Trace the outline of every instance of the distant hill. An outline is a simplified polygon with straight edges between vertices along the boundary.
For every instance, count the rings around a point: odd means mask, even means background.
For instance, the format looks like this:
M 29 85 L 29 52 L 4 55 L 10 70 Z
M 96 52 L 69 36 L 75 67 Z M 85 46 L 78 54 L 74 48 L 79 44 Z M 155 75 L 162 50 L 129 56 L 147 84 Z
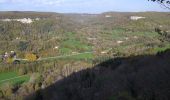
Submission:
M 11 11 L 5 12 L 7 11 L 2 12 L 1 10 L 0 15 L 0 19 L 11 18 L 11 19 L 14 18 L 47 18 L 57 15 L 57 13 L 47 12 L 40 12 L 26 11 Z

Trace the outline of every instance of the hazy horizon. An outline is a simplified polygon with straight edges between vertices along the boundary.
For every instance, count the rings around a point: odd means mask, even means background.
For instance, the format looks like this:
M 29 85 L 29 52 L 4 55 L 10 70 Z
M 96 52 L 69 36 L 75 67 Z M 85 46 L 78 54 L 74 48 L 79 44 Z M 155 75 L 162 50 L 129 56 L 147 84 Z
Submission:
M 146 12 L 150 11 L 163 12 L 169 12 L 169 10 L 162 7 L 159 4 L 151 2 L 147 1 L 149 0 L 140 1 L 132 0 L 126 1 L 122 0 L 116 1 L 118 0 L 103 0 L 99 1 L 95 0 L 88 1 L 82 0 L 69 0 L 71 1 L 65 0 L 23 0 L 0 0 L 0 11 L 30 11 L 43 12 L 47 12 L 66 13 L 85 13 L 96 14 L 106 12 Z
M 1 12 L 22 12 L 20 13 L 24 12 L 29 13 L 29 12 L 38 13 L 54 13 L 67 14 L 97 14 L 110 13 L 110 12 L 113 13 L 139 13 L 152 12 L 158 12 L 162 13 L 160 12 L 164 13 L 168 13 L 168 11 L 142 11 L 136 12 L 138 11 L 134 12 L 136 11 L 130 11 L 132 12 L 128 11 L 127 12 L 125 11 L 108 11 L 96 13 L 92 13 L 88 12 L 90 13 L 86 12 L 61 12 L 47 11 L 18 11 L 20 10 L 16 11 L 8 10 L 10 11 L 0 11 Z

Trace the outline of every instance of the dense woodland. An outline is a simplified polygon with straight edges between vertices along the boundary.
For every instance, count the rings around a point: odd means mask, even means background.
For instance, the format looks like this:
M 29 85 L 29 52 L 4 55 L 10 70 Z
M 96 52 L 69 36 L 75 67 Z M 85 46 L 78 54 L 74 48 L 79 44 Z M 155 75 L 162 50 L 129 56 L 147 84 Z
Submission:
M 169 100 L 169 90 L 170 86 L 169 83 L 170 70 L 168 62 L 169 62 L 169 50 L 170 46 L 169 42 L 170 36 L 170 13 L 162 12 L 143 12 L 139 13 L 123 12 L 108 12 L 100 14 L 66 14 L 54 13 L 32 12 L 0 12 L 0 55 L 4 55 L 5 52 L 16 51 L 16 58 L 19 59 L 19 63 L 12 63 L 14 62 L 12 58 L 6 61 L 0 60 L 0 99 L 4 100 L 8 99 L 19 100 L 25 99 L 32 100 L 81 100 Z M 4 19 L 21 19 L 23 18 L 29 18 L 34 21 L 31 23 L 23 23 L 15 20 L 9 21 L 4 21 Z M 25 75 L 23 78 L 6 81 L 6 79 L 10 79 L 12 75 L 18 77 Z M 142 19 L 132 20 L 133 16 L 143 17 Z M 56 58 L 61 55 L 63 57 Z

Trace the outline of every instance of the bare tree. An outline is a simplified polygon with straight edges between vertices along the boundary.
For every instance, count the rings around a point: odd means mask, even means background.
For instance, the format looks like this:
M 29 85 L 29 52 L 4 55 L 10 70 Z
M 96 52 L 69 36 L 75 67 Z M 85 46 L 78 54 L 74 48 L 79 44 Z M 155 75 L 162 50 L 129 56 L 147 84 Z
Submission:
M 149 1 L 156 2 L 161 5 L 161 6 L 166 8 L 169 9 L 170 9 L 170 0 L 147 0 Z

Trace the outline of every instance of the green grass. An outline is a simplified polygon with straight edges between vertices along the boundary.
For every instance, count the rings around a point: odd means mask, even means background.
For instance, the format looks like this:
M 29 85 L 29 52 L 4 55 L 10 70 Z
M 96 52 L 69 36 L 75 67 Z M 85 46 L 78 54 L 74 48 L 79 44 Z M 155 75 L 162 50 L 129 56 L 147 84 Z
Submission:
M 72 32 L 68 32 L 64 34 L 67 35 L 65 36 L 70 38 L 68 39 L 74 39 L 76 34 L 77 33 Z
M 74 48 L 81 48 L 88 49 L 90 47 L 88 45 L 80 42 L 81 41 L 75 40 L 67 40 L 63 42 L 62 43 L 61 45 L 65 47 Z
M 26 76 L 25 76 L 18 78 L 12 79 L 6 82 L 12 83 L 10 84 L 14 85 L 19 85 L 23 83 L 28 82 L 30 78 L 27 74 Z
M 65 57 L 67 58 L 70 59 L 68 58 L 73 59 L 90 59 L 94 58 L 93 54 L 91 53 L 83 53 L 85 54 L 74 55 L 69 57 Z
M 63 41 L 60 45 L 62 45 L 60 47 L 62 48 L 59 48 L 60 53 L 64 53 L 67 54 L 72 52 L 81 51 L 81 52 L 86 51 L 84 52 L 89 51 L 91 51 L 92 47 L 85 43 L 80 42 L 80 41 L 75 39 L 73 40 L 74 39 L 71 39 Z
M 157 47 L 153 48 L 153 52 L 160 52 L 164 51 L 168 49 L 170 49 L 170 44 L 167 44 L 163 47 Z
M 76 60 L 89 59 L 93 59 L 94 58 L 93 53 L 89 53 L 91 52 L 87 53 L 77 54 L 73 55 L 75 54 L 71 54 L 70 56 L 64 55 L 66 56 L 61 56 L 57 57 L 47 58 L 39 61 L 45 61 L 43 60 L 50 61 L 60 60 L 58 59 L 63 60 Z
M 15 72 L 8 72 L 4 73 L 0 73 L 0 81 L 10 78 L 15 77 L 17 77 L 17 73 Z
M 6 82 L 10 83 L 14 85 L 19 84 L 21 84 L 30 80 L 28 79 L 31 78 L 27 75 L 20 77 L 18 77 L 19 75 L 15 72 L 2 72 L 4 73 L 0 73 L 0 85 L 2 85 L 6 83 Z M 17 76 L 18 78 L 16 78 Z M 14 79 L 13 80 L 13 78 L 14 78 Z M 8 80 L 9 79 L 11 80 Z M 4 80 L 5 80 L 5 81 L 4 82 Z
M 112 38 L 115 39 L 121 39 L 126 36 L 123 34 L 123 31 L 119 31 L 115 30 L 112 32 Z
M 120 40 L 126 37 L 130 37 L 134 36 L 143 37 L 154 38 L 159 36 L 159 34 L 155 32 L 151 32 L 147 31 L 149 32 L 142 31 L 138 32 L 138 31 L 133 32 L 129 31 L 127 31 L 124 29 L 115 29 L 110 32 L 107 32 L 107 31 L 102 34 L 101 33 L 101 37 L 105 38 L 106 39 L 111 38 L 115 40 Z
M 150 37 L 151 38 L 159 36 L 159 34 L 155 32 L 132 32 L 128 34 L 130 35 L 134 36 L 132 35 L 139 36 Z
M 73 51 L 69 48 L 67 48 L 63 47 L 59 49 L 59 52 L 63 54 L 68 54 L 72 52 Z
M 144 31 L 138 32 L 139 31 L 133 32 L 127 31 L 124 29 L 116 29 L 112 30 L 111 34 L 103 34 L 104 37 L 110 37 L 111 35 L 112 39 L 114 39 L 118 40 L 119 38 L 119 40 L 125 37 L 129 37 L 133 36 L 144 37 L 154 38 L 159 36 L 159 34 L 155 32 L 148 32 L 150 31 L 146 32 Z
M 100 37 L 102 37 L 102 39 L 113 40 L 111 39 L 118 40 L 119 40 L 127 36 L 126 35 L 125 33 L 124 35 L 125 31 L 126 30 L 118 28 L 116 29 L 115 29 L 111 31 L 105 31 L 101 32 Z
M 90 46 L 86 43 L 82 42 L 78 39 L 77 40 L 76 33 L 72 32 L 68 32 L 64 34 L 65 40 L 60 43 L 60 45 L 59 52 L 63 54 L 69 54 L 73 52 L 82 52 L 91 51 L 92 47 Z

